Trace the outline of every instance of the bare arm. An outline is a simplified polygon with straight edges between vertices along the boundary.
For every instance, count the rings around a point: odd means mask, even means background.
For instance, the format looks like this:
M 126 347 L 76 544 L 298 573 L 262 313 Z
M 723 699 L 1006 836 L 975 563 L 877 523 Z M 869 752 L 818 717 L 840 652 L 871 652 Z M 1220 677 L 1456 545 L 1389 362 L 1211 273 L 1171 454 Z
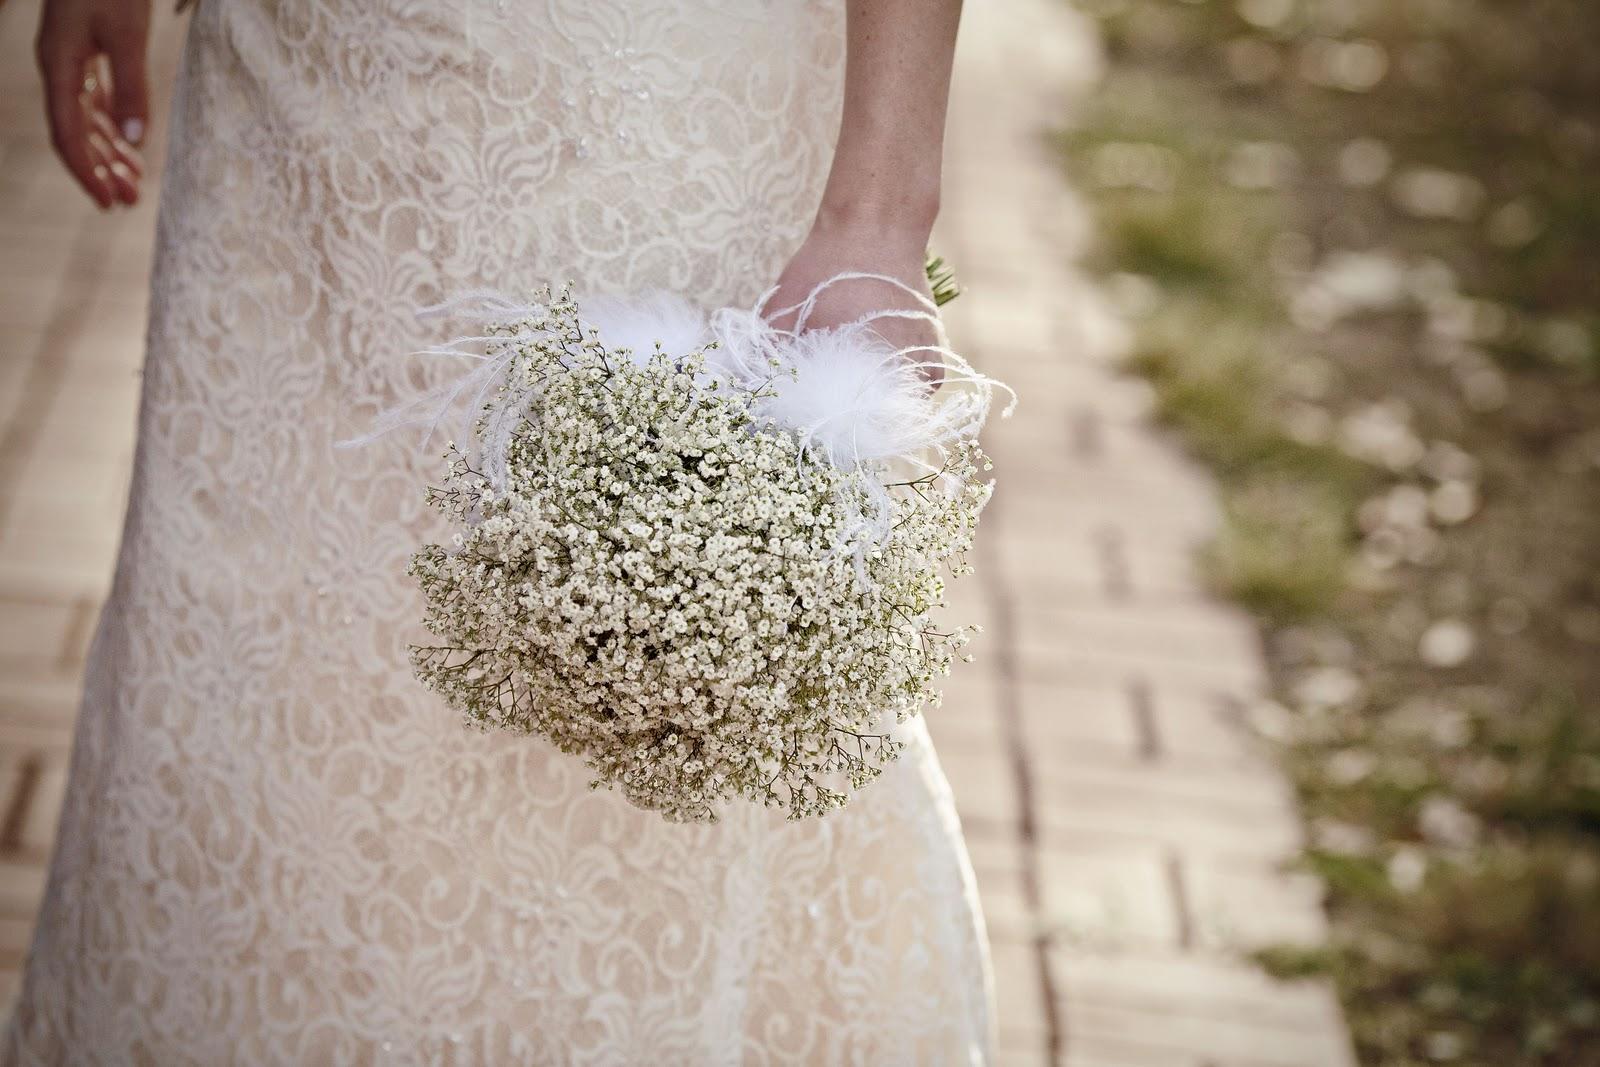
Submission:
M 943 137 L 961 0 L 847 0 L 847 56 L 842 120 L 833 163 L 811 232 L 779 279 L 779 291 L 769 306 L 778 309 L 800 301 L 818 282 L 843 271 L 883 272 L 927 292 L 923 268 L 927 241 L 939 207 Z M 873 309 L 910 307 L 913 300 L 882 282 L 852 281 L 827 289 L 805 326 L 812 329 L 851 320 Z M 933 338 L 926 324 L 888 319 L 879 322 L 878 331 L 896 345 L 929 344 Z
M 834 159 L 820 211 L 831 222 L 926 233 L 933 223 L 939 204 L 941 156 L 954 49 L 961 6 L 960 0 L 847 0 L 847 57 L 842 121 Z

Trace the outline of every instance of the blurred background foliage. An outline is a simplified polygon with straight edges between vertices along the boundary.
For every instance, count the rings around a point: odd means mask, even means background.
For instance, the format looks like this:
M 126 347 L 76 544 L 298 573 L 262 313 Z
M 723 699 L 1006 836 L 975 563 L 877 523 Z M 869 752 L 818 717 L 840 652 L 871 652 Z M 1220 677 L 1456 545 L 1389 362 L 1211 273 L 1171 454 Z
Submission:
M 1368 1064 L 1600 1064 L 1600 299 L 1600 4 L 1587 0 L 1078 0 L 1101 27 L 1110 63 L 1096 100 L 1060 136 L 1066 172 L 1095 204 L 1104 285 L 1135 326 L 1132 366 L 1153 382 L 1164 417 L 1221 478 L 1227 520 L 1205 563 L 1217 584 L 1264 620 L 1277 693 L 1251 719 L 1293 773 L 1304 800 L 1310 844 L 1303 861 L 1328 881 L 1334 936 L 1327 948 L 1283 947 L 1259 955 L 1281 973 L 1331 973 L 1341 988 L 1360 1054 Z

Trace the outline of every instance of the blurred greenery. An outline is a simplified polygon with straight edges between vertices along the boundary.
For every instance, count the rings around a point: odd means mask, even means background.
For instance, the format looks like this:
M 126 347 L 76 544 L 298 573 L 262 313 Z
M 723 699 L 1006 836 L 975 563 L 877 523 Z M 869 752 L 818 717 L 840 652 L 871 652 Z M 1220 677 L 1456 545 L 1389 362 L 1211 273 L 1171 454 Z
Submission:
M 1153 382 L 1163 416 L 1223 481 L 1225 527 L 1202 561 L 1215 582 L 1263 619 L 1276 689 L 1271 737 L 1302 793 L 1311 844 L 1302 862 L 1329 886 L 1330 944 L 1276 946 L 1256 955 L 1284 976 L 1330 975 L 1340 987 L 1361 1058 L 1368 1064 L 1600 1064 L 1600 426 L 1600 3 L 1570 0 L 1079 0 L 1101 28 L 1111 62 L 1104 86 L 1060 138 L 1068 175 L 1092 200 L 1103 236 L 1094 263 L 1136 329 L 1130 366 Z

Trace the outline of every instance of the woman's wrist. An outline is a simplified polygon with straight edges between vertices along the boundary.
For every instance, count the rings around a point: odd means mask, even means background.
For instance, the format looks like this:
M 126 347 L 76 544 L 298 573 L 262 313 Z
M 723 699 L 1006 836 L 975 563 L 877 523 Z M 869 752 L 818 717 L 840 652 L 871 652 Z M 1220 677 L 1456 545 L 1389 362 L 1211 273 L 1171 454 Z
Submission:
M 860 120 L 843 123 L 819 210 L 819 222 L 886 232 L 886 236 L 919 231 L 925 241 L 938 213 L 941 178 L 941 138 L 933 135 L 915 136 L 903 126 Z
M 904 241 L 925 244 L 939 211 L 939 185 L 936 174 L 932 179 L 919 179 L 896 173 L 886 167 L 855 170 L 840 167 L 836 158 L 836 165 L 827 182 L 818 208 L 816 226 L 820 229 L 861 232 L 874 235 L 892 244 Z

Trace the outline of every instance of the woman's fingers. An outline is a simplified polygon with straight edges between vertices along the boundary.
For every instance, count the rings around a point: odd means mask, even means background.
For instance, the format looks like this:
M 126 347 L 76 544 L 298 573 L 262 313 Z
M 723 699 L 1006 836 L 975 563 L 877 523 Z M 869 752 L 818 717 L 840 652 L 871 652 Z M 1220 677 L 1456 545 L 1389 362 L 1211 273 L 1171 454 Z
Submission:
M 107 112 L 96 109 L 91 114 L 91 120 L 97 133 L 109 144 L 114 153 L 114 157 L 126 166 L 136 178 L 142 178 L 144 171 L 144 163 L 142 153 L 123 138 Z
M 139 193 L 139 178 L 131 169 L 111 142 L 96 129 L 90 132 L 89 141 L 91 152 L 98 166 L 104 167 L 108 175 L 109 184 L 117 201 L 130 206 L 137 202 Z
M 124 6 L 125 15 L 97 37 L 96 43 L 109 59 L 111 83 L 111 116 L 122 137 L 133 146 L 141 145 L 147 127 L 148 113 L 148 94 L 146 64 L 146 52 L 148 33 L 148 5 L 133 3 Z
M 108 208 L 115 202 L 109 165 L 98 161 L 89 140 L 90 123 L 82 98 L 86 88 L 87 57 L 81 44 L 47 37 L 40 39 L 38 58 L 45 87 L 46 109 L 53 147 L 69 171 L 88 194 L 102 208 Z
M 86 82 L 83 104 L 91 126 L 90 135 L 91 144 L 110 173 L 113 191 L 121 202 L 131 206 L 137 202 L 139 193 L 138 185 L 144 169 L 141 153 L 123 137 L 111 114 L 113 99 L 107 84 L 107 65 L 103 57 L 97 57 L 93 67 L 94 72 Z

